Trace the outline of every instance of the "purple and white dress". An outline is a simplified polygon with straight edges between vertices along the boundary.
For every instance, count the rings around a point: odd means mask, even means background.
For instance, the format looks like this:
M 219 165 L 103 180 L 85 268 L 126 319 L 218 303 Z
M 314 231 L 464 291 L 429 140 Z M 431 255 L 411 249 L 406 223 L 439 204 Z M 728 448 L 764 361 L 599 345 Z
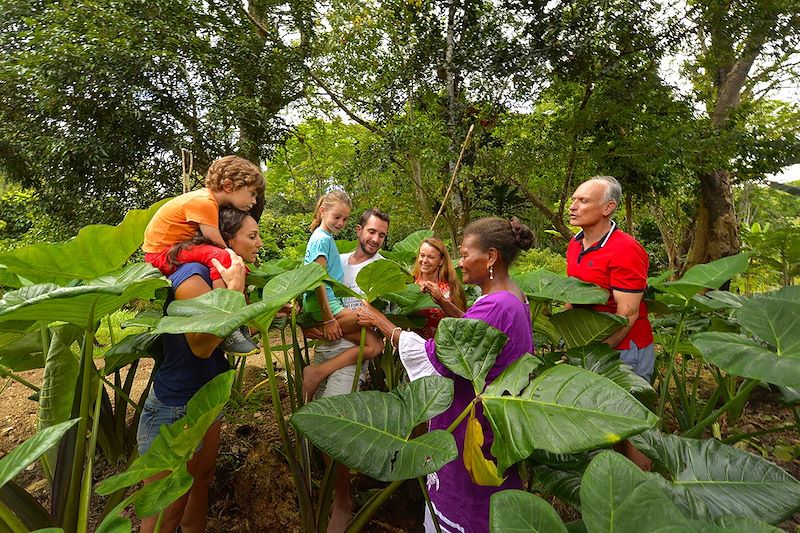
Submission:
M 501 487 L 485 487 L 474 484 L 465 468 L 462 457 L 466 428 L 466 418 L 453 432 L 460 456 L 436 472 L 428 475 L 427 486 L 442 532 L 488 532 L 489 500 L 491 495 L 502 490 L 523 488 L 516 466 L 506 470 L 506 480 Z M 533 345 L 531 321 L 529 307 L 509 291 L 501 291 L 481 296 L 462 317 L 481 320 L 506 334 L 508 341 L 498 356 L 486 379 L 487 384 L 492 382 L 506 367 L 526 353 L 532 353 Z M 430 420 L 430 430 L 446 429 L 475 397 L 472 385 L 469 381 L 452 373 L 437 359 L 434 339 L 425 340 L 413 332 L 402 332 L 399 341 L 399 354 L 410 380 L 433 375 L 440 375 L 454 380 L 454 399 L 452 405 L 443 413 Z M 476 407 L 476 416 L 483 428 L 485 439 L 482 449 L 486 458 L 491 458 L 490 452 L 493 436 L 490 425 L 482 412 L 482 405 Z M 425 514 L 425 532 L 436 531 L 426 505 Z

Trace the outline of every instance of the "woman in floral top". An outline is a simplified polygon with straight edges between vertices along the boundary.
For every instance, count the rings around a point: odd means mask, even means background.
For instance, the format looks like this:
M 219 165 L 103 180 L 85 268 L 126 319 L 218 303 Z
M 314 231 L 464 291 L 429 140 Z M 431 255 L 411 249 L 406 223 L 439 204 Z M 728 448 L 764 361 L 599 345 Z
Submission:
M 420 330 L 413 330 L 426 339 L 433 338 L 440 320 L 447 316 L 460 318 L 466 309 L 466 302 L 463 288 L 456 274 L 445 245 L 439 238 L 427 238 L 421 244 L 412 273 L 422 292 L 430 294 L 438 307 L 424 309 L 419 313 L 427 319 L 425 324 Z

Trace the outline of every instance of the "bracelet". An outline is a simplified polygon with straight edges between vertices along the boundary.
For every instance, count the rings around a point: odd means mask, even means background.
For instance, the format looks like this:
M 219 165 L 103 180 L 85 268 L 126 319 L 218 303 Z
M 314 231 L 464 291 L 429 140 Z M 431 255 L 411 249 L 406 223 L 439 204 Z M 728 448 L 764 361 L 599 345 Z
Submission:
M 326 325 L 334 322 L 337 320 L 334 318 L 331 319 L 326 321 L 323 321 L 323 324 Z
M 398 340 L 398 345 L 395 345 L 394 340 L 394 335 L 397 330 L 398 332 L 398 330 L 402 332 L 402 328 L 400 327 L 395 327 L 392 331 L 390 335 L 390 343 L 395 350 L 399 345 L 399 337 Z

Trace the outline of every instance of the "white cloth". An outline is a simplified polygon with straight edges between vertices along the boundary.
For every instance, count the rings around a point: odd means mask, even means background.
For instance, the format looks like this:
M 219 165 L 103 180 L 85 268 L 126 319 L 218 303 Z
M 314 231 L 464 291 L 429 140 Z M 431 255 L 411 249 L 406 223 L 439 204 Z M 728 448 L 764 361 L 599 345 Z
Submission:
M 340 256 L 343 273 L 342 283 L 349 288 L 361 294 L 364 294 L 357 285 L 356 280 L 358 274 L 362 268 L 371 263 L 378 260 L 384 259 L 378 252 L 372 257 L 358 264 L 349 265 L 349 260 L 353 253 L 351 252 Z M 341 299 L 345 308 L 356 309 L 361 305 L 361 300 L 353 297 L 344 297 Z
M 427 341 L 414 332 L 402 331 L 399 336 L 398 347 L 401 361 L 407 372 L 410 382 L 423 377 L 440 375 L 430 361 L 425 346 Z

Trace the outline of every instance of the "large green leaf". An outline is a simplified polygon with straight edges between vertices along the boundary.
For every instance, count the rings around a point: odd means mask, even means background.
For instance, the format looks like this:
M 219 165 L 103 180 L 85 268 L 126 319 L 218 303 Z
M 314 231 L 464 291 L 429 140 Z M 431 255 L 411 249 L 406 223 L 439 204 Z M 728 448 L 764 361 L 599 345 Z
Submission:
M 122 488 L 130 486 L 158 473 L 166 471 L 174 472 L 190 460 L 208 429 L 221 412 L 230 397 L 231 389 L 236 373 L 232 370 L 217 376 L 202 387 L 188 402 L 186 415 L 169 426 L 161 425 L 159 435 L 145 454 L 137 458 L 126 471 L 102 481 L 96 488 L 96 492 L 101 495 L 107 495 Z
M 582 475 L 582 471 L 570 470 L 563 470 L 544 465 L 537 465 L 532 468 L 533 479 L 537 489 L 553 495 L 557 497 L 563 502 L 576 509 L 580 509 L 580 488 Z
M 369 476 L 382 481 L 408 479 L 433 472 L 457 457 L 458 453 L 454 439 L 450 433 L 440 430 L 434 431 L 412 440 L 408 438 L 415 426 L 446 410 L 453 400 L 453 381 L 447 378 L 431 376 L 405 384 L 387 393 L 368 391 L 321 399 L 307 404 L 292 415 L 291 423 L 316 446 L 336 460 Z
M 400 252 L 409 252 L 415 256 L 422 243 L 425 239 L 433 236 L 433 231 L 429 230 L 419 230 L 407 236 L 406 238 L 399 242 L 394 244 L 393 251 Z
M 147 332 L 127 336 L 118 342 L 103 355 L 105 361 L 105 365 L 102 371 L 103 375 L 108 375 L 115 371 L 120 369 L 143 357 L 153 357 L 157 354 L 161 358 L 161 345 L 160 336 Z
M 781 356 L 765 348 L 751 338 L 738 334 L 714 332 L 705 332 L 693 335 L 690 340 L 703 354 L 705 359 L 730 374 L 765 381 L 769 383 L 791 387 L 800 383 L 800 356 Z
M 406 288 L 406 284 L 414 281 L 410 274 L 396 263 L 389 260 L 384 259 L 372 262 L 359 271 L 355 281 L 364 294 L 364 298 L 370 303 L 374 301 L 385 294 L 401 291 Z
M 77 236 L 63 243 L 55 244 L 42 243 L 14 250 L 10 252 L 0 253 L 0 263 L 5 265 L 10 273 L 15 273 L 37 283 L 62 283 L 72 279 L 91 279 L 119 269 L 141 245 L 143 241 L 144 229 L 152 217 L 166 200 L 155 204 L 146 210 L 130 210 L 118 226 L 100 225 L 90 225 L 81 229 Z
M 567 353 L 570 363 L 587 369 L 606 377 L 641 400 L 649 402 L 655 399 L 655 392 L 649 382 L 636 374 L 631 368 L 620 360 L 619 352 L 602 343 L 570 349 Z
M 0 365 L 17 372 L 44 367 L 44 362 L 41 331 L 35 330 L 29 333 L 24 333 L 20 335 L 4 345 L 0 346 Z
M 443 318 L 440 323 L 435 335 L 437 357 L 441 363 L 454 373 L 472 382 L 476 393 L 480 393 L 484 389 L 486 376 L 494 364 L 497 356 L 506 344 L 508 337 L 503 333 L 481 320 L 473 319 L 467 319 Z
M 159 288 L 167 287 L 169 283 L 158 270 L 146 263 L 138 263 L 129 266 L 116 273 L 99 277 L 76 286 L 60 287 L 53 284 L 34 285 L 6 293 L 0 301 L 0 322 L 19 320 L 48 321 L 63 321 L 85 326 L 89 308 L 95 303 L 94 317 L 101 317 L 114 311 L 134 299 L 151 299 Z
M 78 419 L 72 419 L 53 426 L 40 431 L 0 459 L 0 487 L 4 485 L 56 444 L 69 429 L 78 422 Z
M 168 315 L 163 317 L 153 333 L 180 333 L 199 332 L 210 333 L 224 338 L 241 325 L 264 315 L 273 316 L 283 305 L 319 284 L 326 275 L 324 268 L 315 262 L 287 272 L 272 278 L 264 287 L 261 301 L 245 306 L 244 294 L 227 289 L 216 289 L 193 299 L 172 301 L 168 309 Z
M 713 439 L 698 440 L 669 435 L 656 431 L 647 431 L 631 439 L 639 449 L 668 472 L 672 480 L 671 485 L 678 489 L 673 492 L 676 498 L 681 498 L 684 490 L 703 502 L 711 517 L 733 515 L 774 523 L 778 523 L 793 514 L 800 506 L 800 482 L 776 465 L 760 457 L 721 443 Z
M 705 530 L 682 515 L 680 510 L 661 489 L 660 484 L 648 474 L 641 471 L 632 463 L 619 454 L 611 452 L 603 452 L 593 459 L 585 472 L 580 489 L 582 517 L 588 531 L 600 533 L 608 532 L 635 533 L 641 532 L 656 533 L 684 533 Z
M 436 305 L 429 294 L 421 292 L 419 285 L 413 283 L 409 283 L 401 290 L 383 294 L 382 298 L 399 306 L 398 314 L 409 314 L 424 309 L 435 307 Z
M 493 396 L 501 396 L 506 393 L 516 396 L 529 384 L 532 378 L 532 374 L 539 366 L 540 360 L 529 354 L 523 354 L 521 357 L 512 363 L 490 384 L 485 388 L 485 394 Z
M 505 490 L 492 495 L 490 499 L 490 510 L 489 515 L 490 531 L 500 533 L 567 533 L 567 529 L 555 509 L 542 499 L 535 495 L 521 490 Z
M 576 304 L 605 304 L 608 300 L 609 292 L 596 285 L 582 281 L 576 278 L 556 274 L 543 269 L 539 269 L 513 277 L 520 288 L 530 300 L 543 301 L 555 301 Z
M 482 395 L 485 414 L 492 425 L 495 437 L 491 452 L 498 460 L 498 467 L 501 474 L 511 465 L 529 456 L 538 449 L 560 454 L 569 454 L 609 445 L 655 425 L 658 419 L 626 391 L 611 381 L 593 372 L 568 365 L 559 365 L 546 371 L 538 377 L 518 396 L 501 396 L 485 391 Z M 526 372 L 521 366 L 519 372 Z
M 775 347 L 778 355 L 800 357 L 800 287 L 788 287 L 779 291 L 752 298 L 738 309 L 736 316 L 742 326 L 771 345 Z
M 687 270 L 681 279 L 676 281 L 667 281 L 654 285 L 658 290 L 679 296 L 688 301 L 696 294 L 704 289 L 717 289 L 725 282 L 737 274 L 743 272 L 747 269 L 749 259 L 747 254 L 743 253 L 737 255 L 723 258 L 706 264 L 696 265 Z
M 586 345 L 596 341 L 600 341 L 627 324 L 627 320 L 621 316 L 609 313 L 602 313 L 580 308 L 577 308 L 558 313 L 550 317 L 550 321 L 564 339 L 567 349 Z
M 73 399 L 77 386 L 80 394 L 80 385 L 76 385 L 80 371 L 80 362 L 71 348 L 72 344 L 83 336 L 84 329 L 71 325 L 64 325 L 51 328 L 51 339 L 48 353 L 46 357 L 43 381 L 39 396 L 38 428 L 46 428 L 62 422 L 70 418 L 73 404 Z

